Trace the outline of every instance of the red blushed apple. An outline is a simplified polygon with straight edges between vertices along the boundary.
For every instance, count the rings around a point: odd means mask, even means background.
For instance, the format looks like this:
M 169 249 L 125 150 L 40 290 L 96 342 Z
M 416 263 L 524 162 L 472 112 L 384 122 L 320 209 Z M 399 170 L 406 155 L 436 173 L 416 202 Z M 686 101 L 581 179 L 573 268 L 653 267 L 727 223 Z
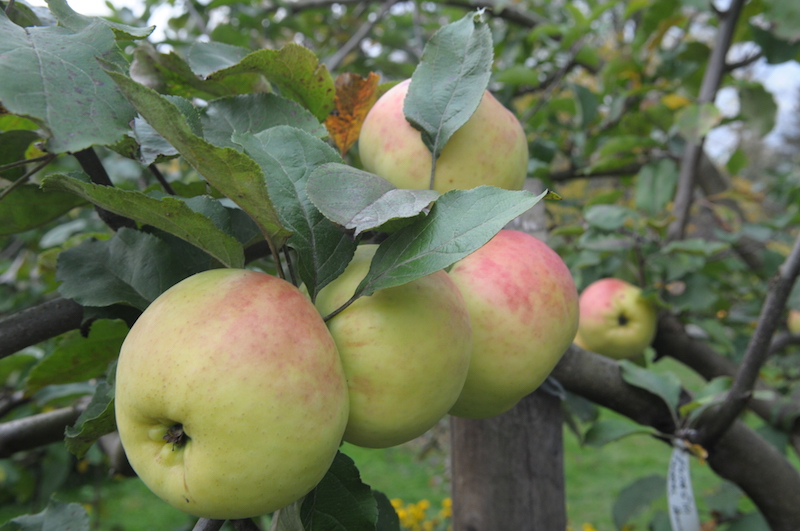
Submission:
M 527 174 L 528 150 L 525 134 L 517 118 L 487 91 L 477 109 L 467 122 L 454 133 L 442 150 L 437 162 L 433 189 L 443 193 L 453 189 L 470 189 L 483 184 L 514 190 L 522 189 Z M 400 189 L 430 189 L 432 155 L 423 142 L 419 131 L 413 128 L 404 116 L 403 107 L 410 80 L 405 80 L 387 91 L 374 105 L 365 119 L 359 136 L 359 152 L 364 169 L 388 180 Z
M 470 418 L 485 418 L 505 412 L 542 383 L 571 344 L 578 326 L 578 293 L 571 273 L 558 254 L 537 238 L 520 231 L 502 230 L 484 246 L 455 264 L 449 274 L 460 290 L 467 306 L 473 328 L 473 345 L 471 361 L 465 385 L 450 414 Z
M 650 345 L 655 335 L 657 322 L 657 311 L 654 304 L 643 297 L 641 289 L 623 280 L 614 278 L 605 278 L 590 284 L 580 295 L 580 324 L 575 343 L 585 349 L 616 359 L 630 358 L 642 354 L 645 348 Z

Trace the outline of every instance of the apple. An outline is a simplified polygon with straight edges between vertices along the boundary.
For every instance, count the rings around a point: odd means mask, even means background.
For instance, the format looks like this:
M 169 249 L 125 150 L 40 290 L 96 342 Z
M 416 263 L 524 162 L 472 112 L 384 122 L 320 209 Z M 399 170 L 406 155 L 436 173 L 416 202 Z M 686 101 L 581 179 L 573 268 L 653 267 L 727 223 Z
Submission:
M 454 189 L 469 189 L 482 185 L 491 185 L 506 189 L 521 190 L 527 174 L 528 150 L 525 134 L 517 118 L 487 91 L 477 109 L 467 122 L 453 134 L 441 152 L 436 164 L 436 173 L 433 189 L 442 193 Z M 423 142 L 419 131 L 413 128 L 403 114 L 403 104 L 411 79 L 407 79 L 391 88 L 375 103 L 366 116 L 359 135 L 359 152 L 363 168 L 388 180 L 399 188 L 414 189 L 430 189 L 432 155 Z
M 470 418 L 486 418 L 508 411 L 522 398 L 535 390 L 543 382 L 572 343 L 578 326 L 578 293 L 571 273 L 558 254 L 540 240 L 524 232 L 513 230 L 502 230 L 482 247 L 455 264 L 448 273 L 462 293 L 470 316 L 473 330 L 473 346 L 471 362 L 465 385 L 450 414 Z
M 318 312 L 303 293 L 288 282 L 264 273 L 234 269 L 217 269 L 193 275 L 167 290 L 146 309 L 131 329 L 122 346 L 116 372 L 115 413 L 122 444 L 131 465 L 145 484 L 157 495 L 176 508 L 195 516 L 217 519 L 247 518 L 272 512 L 291 503 L 308 493 L 326 473 L 342 440 L 349 407 L 346 382 L 335 344 Z
M 788 314 L 787 321 L 787 327 L 790 333 L 795 334 L 800 334 L 800 310 L 794 309 L 790 309 Z
M 580 298 L 580 324 L 575 343 L 585 349 L 616 359 L 631 358 L 642 354 L 645 348 L 651 344 L 655 335 L 657 323 L 657 311 L 655 305 L 643 297 L 640 288 L 623 280 L 614 278 L 605 278 L 593 282 L 582 291 Z
M 338 348 L 349 387 L 350 415 L 344 436 L 345 441 L 362 447 L 383 448 L 398 445 L 420 436 L 445 416 L 459 395 L 468 371 L 472 337 L 469 317 L 459 290 L 445 271 L 439 271 L 399 286 L 379 290 L 369 296 L 363 296 L 328 321 L 328 326 Z M 360 245 L 353 259 L 341 276 L 320 290 L 315 303 L 321 315 L 328 315 L 349 300 L 368 271 L 378 245 Z

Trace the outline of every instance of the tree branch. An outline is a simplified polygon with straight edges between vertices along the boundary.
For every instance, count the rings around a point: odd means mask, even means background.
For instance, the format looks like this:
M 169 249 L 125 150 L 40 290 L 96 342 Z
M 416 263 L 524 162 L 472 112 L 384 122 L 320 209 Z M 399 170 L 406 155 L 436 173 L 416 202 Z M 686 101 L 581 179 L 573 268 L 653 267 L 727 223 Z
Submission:
M 96 153 L 93 148 L 90 147 L 73 154 L 83 169 L 89 176 L 93 183 L 105 186 L 114 186 Z M 95 209 L 102 221 L 106 223 L 112 230 L 116 231 L 122 227 L 136 228 L 136 224 L 133 220 L 106 210 L 96 205 Z
M 721 477 L 737 484 L 757 506 L 766 519 L 772 531 L 797 531 L 800 520 L 800 505 L 796 501 L 796 493 L 800 491 L 800 474 L 790 462 L 773 446 L 740 421 L 736 421 L 709 453 L 708 462 L 714 471 Z M 665 403 L 657 396 L 637 387 L 631 386 L 623 380 L 618 362 L 572 345 L 551 374 L 568 390 L 580 395 L 600 405 L 621 413 L 641 424 L 651 426 L 666 434 L 675 434 L 675 424 Z
M 218 531 L 222 527 L 225 522 L 224 520 L 215 520 L 204 518 L 200 518 L 196 523 L 192 530 L 193 531 Z
M 329 71 L 334 71 L 345 57 L 360 44 L 360 43 L 372 30 L 375 26 L 385 15 L 399 0 L 389 0 L 381 5 L 373 20 L 367 19 L 342 47 L 324 62 Z
M 88 396 L 86 400 L 81 400 L 72 406 L 30 416 L 10 421 L 0 424 L 0 458 L 7 458 L 19 451 L 28 450 L 56 442 L 63 441 L 65 428 L 73 424 L 89 402 Z
M 719 14 L 719 23 L 716 42 L 704 74 L 697 102 L 698 105 L 712 103 L 720 86 L 722 78 L 725 72 L 726 56 L 731 44 L 740 13 L 746 0 L 732 0 L 729 10 Z M 702 155 L 705 137 L 695 142 L 688 142 L 684 151 L 680 167 L 679 179 L 674 204 L 674 213 L 676 218 L 668 228 L 668 240 L 683 239 L 691 207 L 698 164 Z
M 13 314 L 0 321 L 0 359 L 27 347 L 57 336 L 70 330 L 80 328 L 83 316 L 83 307 L 69 299 L 57 298 L 52 300 Z
M 777 275 L 772 281 L 761 311 L 757 325 L 746 350 L 743 360 L 724 402 L 714 413 L 710 420 L 699 432 L 696 442 L 708 449 L 722 435 L 747 404 L 755 385 L 761 367 L 769 355 L 772 338 L 785 309 L 787 300 L 800 271 L 800 237 L 798 237 L 788 257 L 780 267 Z

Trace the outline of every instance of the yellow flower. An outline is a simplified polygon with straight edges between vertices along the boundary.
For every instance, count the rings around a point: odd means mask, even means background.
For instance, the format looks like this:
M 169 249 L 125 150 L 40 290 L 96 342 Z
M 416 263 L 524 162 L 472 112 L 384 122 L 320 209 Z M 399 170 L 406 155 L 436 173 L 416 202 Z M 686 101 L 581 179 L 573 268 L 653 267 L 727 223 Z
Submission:
M 582 531 L 597 531 L 597 529 L 590 523 L 586 523 L 582 524 Z
M 403 502 L 402 499 L 397 498 L 390 500 L 391 505 L 395 508 L 395 510 L 399 509 L 403 506 Z

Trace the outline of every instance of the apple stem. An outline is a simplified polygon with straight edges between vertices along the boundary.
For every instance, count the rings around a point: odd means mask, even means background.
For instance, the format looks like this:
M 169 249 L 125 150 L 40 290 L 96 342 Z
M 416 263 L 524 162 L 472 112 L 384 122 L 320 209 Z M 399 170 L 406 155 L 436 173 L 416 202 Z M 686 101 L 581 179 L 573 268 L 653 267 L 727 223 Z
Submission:
M 347 301 L 341 306 L 323 318 L 323 321 L 327 323 L 331 319 L 340 313 L 352 304 L 361 294 L 357 293 Z
M 299 287 L 300 283 L 297 278 L 293 264 L 288 246 L 284 245 L 282 249 L 291 281 L 294 286 Z
M 432 155 L 431 170 L 429 184 L 429 189 L 432 190 L 434 189 L 435 175 L 436 164 L 437 158 L 435 155 L 435 151 L 432 151 Z

